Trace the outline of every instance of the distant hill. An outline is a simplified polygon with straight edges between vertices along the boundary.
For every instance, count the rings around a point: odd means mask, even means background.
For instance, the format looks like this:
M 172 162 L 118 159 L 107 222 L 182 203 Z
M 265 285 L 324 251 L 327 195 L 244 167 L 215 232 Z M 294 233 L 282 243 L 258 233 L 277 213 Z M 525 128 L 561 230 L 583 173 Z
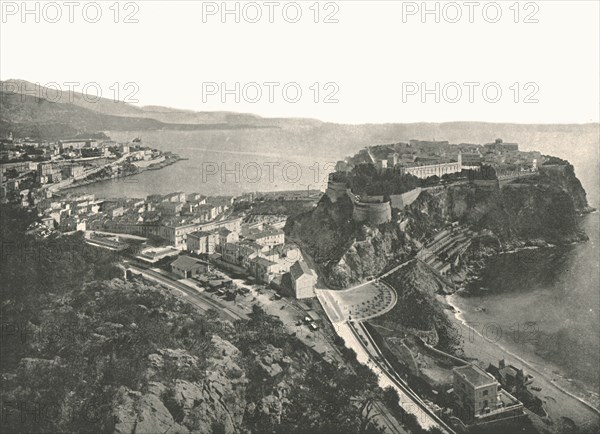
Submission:
M 252 115 L 239 115 L 227 112 L 205 113 L 198 113 L 160 107 L 138 107 L 122 102 L 116 102 L 102 98 L 95 102 L 91 102 L 80 93 L 57 92 L 52 89 L 42 88 L 36 92 L 40 95 L 47 95 L 51 100 L 28 94 L 24 89 L 31 91 L 35 85 L 24 81 L 13 80 L 0 83 L 4 90 L 18 89 L 18 92 L 0 91 L 0 138 L 11 132 L 17 137 L 27 137 L 43 139 L 52 139 L 96 134 L 103 131 L 159 130 L 163 129 L 187 131 L 202 130 L 212 130 L 271 127 L 267 122 L 256 122 L 259 117 Z
M 58 92 L 54 89 L 40 88 L 39 94 L 51 96 L 52 102 L 29 95 L 21 96 L 20 92 L 26 89 L 31 93 L 36 84 L 21 80 L 0 81 L 1 93 L 0 127 L 5 128 L 9 125 L 15 125 L 23 129 L 33 129 L 37 126 L 49 127 L 54 122 L 65 128 L 80 131 L 87 129 L 92 133 L 101 130 L 146 130 L 165 129 L 180 130 L 278 127 L 302 133 L 310 141 L 311 137 L 328 138 L 332 146 L 337 146 L 340 141 L 349 144 L 359 143 L 366 145 L 382 144 L 411 139 L 434 140 L 447 140 L 453 143 L 487 143 L 499 137 L 524 145 L 533 144 L 567 134 L 579 138 L 583 136 L 587 144 L 592 136 L 596 144 L 600 127 L 597 123 L 581 124 L 523 124 L 472 122 L 363 124 L 353 125 L 329 123 L 313 119 L 289 118 L 265 118 L 252 114 L 221 111 L 209 112 L 199 112 L 159 106 L 138 106 L 105 98 L 92 102 L 80 93 Z M 354 147 L 345 151 L 354 151 Z
M 46 96 L 54 102 L 64 104 L 71 104 L 75 106 L 82 107 L 100 113 L 110 115 L 121 116 L 144 117 L 144 111 L 140 108 L 124 102 L 101 98 L 97 101 L 91 102 L 85 99 L 83 94 L 76 92 L 57 91 L 56 89 L 39 86 L 33 83 L 23 80 L 11 80 L 0 81 L 1 92 L 24 94 L 31 96 Z
M 220 124 L 227 123 L 236 124 L 247 123 L 251 124 L 261 119 L 258 115 L 246 114 L 241 114 L 230 112 L 198 112 L 158 106 L 147 106 L 139 107 L 128 103 L 107 98 L 100 98 L 96 101 L 85 97 L 81 92 L 74 92 L 60 91 L 42 86 L 36 88 L 36 84 L 23 80 L 12 80 L 0 81 L 0 90 L 4 92 L 16 93 L 42 97 L 46 96 L 54 102 L 64 104 L 70 104 L 107 115 L 143 118 L 150 118 L 164 123 L 187 124 Z
M 213 124 L 222 123 L 237 124 L 241 123 L 246 124 L 254 124 L 263 122 L 266 120 L 254 114 L 243 114 L 219 111 L 213 112 L 198 112 L 187 110 L 183 110 L 159 106 L 145 106 L 141 108 L 143 115 L 149 117 L 165 122 L 183 124 Z

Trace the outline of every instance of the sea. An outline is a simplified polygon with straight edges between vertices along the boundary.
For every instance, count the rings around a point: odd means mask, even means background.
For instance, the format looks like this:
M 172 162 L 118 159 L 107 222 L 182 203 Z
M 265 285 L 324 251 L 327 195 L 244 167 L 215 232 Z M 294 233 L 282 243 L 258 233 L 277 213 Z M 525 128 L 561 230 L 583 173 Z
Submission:
M 600 347 L 599 216 L 597 212 L 581 217 L 581 224 L 590 241 L 569 245 L 521 251 L 490 258 L 478 285 L 486 289 L 475 295 L 457 297 L 455 301 L 466 321 L 478 324 L 489 337 L 525 360 L 546 360 L 560 369 L 562 375 L 596 389 L 599 385 Z M 276 129 L 184 132 L 174 131 L 137 132 L 114 132 L 109 134 L 114 140 L 125 141 L 141 135 L 145 145 L 173 152 L 186 159 L 164 169 L 148 171 L 133 177 L 78 187 L 70 191 L 95 193 L 99 197 L 131 197 L 142 198 L 152 194 L 178 191 L 203 193 L 208 195 L 235 194 L 258 191 L 317 189 L 325 187 L 328 173 L 333 171 L 334 162 L 344 157 L 339 148 L 329 148 L 325 143 L 335 138 L 307 138 L 303 131 L 287 131 Z M 600 189 L 598 149 L 573 148 L 566 138 L 547 136 L 530 146 L 571 161 L 588 194 L 590 205 L 597 208 Z M 346 154 L 351 155 L 368 143 L 369 138 L 348 135 L 344 139 L 349 145 Z M 541 146 L 552 142 L 546 150 Z
M 473 291 L 453 297 L 453 303 L 461 312 L 462 318 L 489 341 L 495 343 L 534 365 L 539 365 L 542 359 L 559 368 L 553 374 L 575 382 L 583 390 L 594 393 L 600 386 L 599 370 L 600 362 L 600 260 L 599 241 L 600 214 L 595 212 L 581 218 L 581 226 L 589 237 L 588 241 L 565 246 L 521 250 L 513 253 L 502 254 L 488 259 L 482 274 Z
M 134 176 L 105 181 L 70 189 L 69 192 L 89 192 L 103 198 L 125 197 L 142 198 L 152 194 L 163 194 L 179 191 L 209 195 L 234 195 L 262 191 L 325 190 L 329 172 L 334 172 L 336 159 L 333 153 L 324 147 L 302 142 L 302 133 L 267 128 L 265 129 L 217 130 L 189 132 L 184 131 L 108 132 L 112 139 L 124 142 L 136 137 L 142 137 L 143 145 L 174 153 L 185 159 L 159 170 L 149 170 Z M 318 148 L 317 152 L 304 152 L 307 147 Z

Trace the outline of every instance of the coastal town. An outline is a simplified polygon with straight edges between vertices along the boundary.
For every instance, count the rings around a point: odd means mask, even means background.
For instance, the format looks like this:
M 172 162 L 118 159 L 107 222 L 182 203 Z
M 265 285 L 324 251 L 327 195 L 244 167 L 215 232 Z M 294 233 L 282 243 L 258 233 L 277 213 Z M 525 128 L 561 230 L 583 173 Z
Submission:
M 518 145 L 501 141 L 480 145 L 417 141 L 368 147 L 336 164 L 325 191 L 282 191 L 249 193 L 238 196 L 214 196 L 204 193 L 153 194 L 143 198 L 105 198 L 85 193 L 69 193 L 69 187 L 102 180 L 117 180 L 143 170 L 176 162 L 180 157 L 143 146 L 139 138 L 127 144 L 92 140 L 61 140 L 53 143 L 7 138 L 2 141 L 2 202 L 37 211 L 38 218 L 27 230 L 27 234 L 42 241 L 81 232 L 87 244 L 116 254 L 126 280 L 141 280 L 182 295 L 204 312 L 214 308 L 224 319 L 246 318 L 256 305 L 280 319 L 289 332 L 314 349 L 329 363 L 340 367 L 345 361 L 337 339 L 341 338 L 399 397 L 402 410 L 415 417 L 421 427 L 451 433 L 496 426 L 499 421 L 520 424 L 531 416 L 544 417 L 542 401 L 535 395 L 534 376 L 502 360 L 484 369 L 477 364 L 435 348 L 439 334 L 406 329 L 403 334 L 404 367 L 392 366 L 368 322 L 383 318 L 398 305 L 398 295 L 389 276 L 407 266 L 422 264 L 440 284 L 441 293 L 451 294 L 469 282 L 471 263 L 464 257 L 474 241 L 489 235 L 485 230 L 478 234 L 462 222 L 449 220 L 427 237 L 409 238 L 412 216 L 406 210 L 423 195 L 453 186 L 469 185 L 474 188 L 491 189 L 552 170 L 554 161 L 538 152 L 519 152 Z M 352 224 L 373 227 L 392 224 L 415 246 L 412 252 L 379 272 L 341 290 L 330 289 L 320 275 L 319 252 L 308 251 L 302 241 L 290 235 L 288 220 L 299 213 L 313 211 L 325 201 L 332 207 L 350 205 Z M 403 430 L 380 415 L 377 423 L 396 433 Z M 273 378 L 283 370 L 281 364 L 273 363 L 263 368 Z M 361 172 L 369 173 L 376 190 L 357 181 Z M 378 185 L 373 179 L 400 180 Z M 5 251 L 19 246 L 3 246 Z
M 177 162 L 179 157 L 169 152 L 163 152 L 144 146 L 140 138 L 135 138 L 127 143 L 118 143 L 114 141 L 87 138 L 50 141 L 25 138 L 13 139 L 13 133 L 9 132 L 7 136 L 0 139 L 0 168 L 1 172 L 0 199 L 3 203 L 21 203 L 24 207 L 35 206 L 44 200 L 52 197 L 54 192 L 103 180 L 119 181 L 147 170 L 158 169 Z
M 497 139 L 493 143 L 483 144 L 451 144 L 447 141 L 439 141 L 411 140 L 407 142 L 388 145 L 381 145 L 368 147 L 360 151 L 356 156 L 346 157 L 343 161 L 339 161 L 336 166 L 336 171 L 348 171 L 358 164 L 368 162 L 373 164 L 380 170 L 397 167 L 404 173 L 411 174 L 422 179 L 434 176 L 440 177 L 470 169 L 477 170 L 483 164 L 491 165 L 498 171 L 505 175 L 511 173 L 526 172 L 535 169 L 537 164 L 542 162 L 542 154 L 537 151 L 520 151 L 518 143 L 504 143 L 502 139 Z

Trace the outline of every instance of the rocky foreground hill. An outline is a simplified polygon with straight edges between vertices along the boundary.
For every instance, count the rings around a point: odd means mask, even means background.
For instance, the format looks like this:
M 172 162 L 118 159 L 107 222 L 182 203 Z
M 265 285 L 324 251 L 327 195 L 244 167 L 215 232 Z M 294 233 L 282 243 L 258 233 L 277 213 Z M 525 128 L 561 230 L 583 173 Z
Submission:
M 256 307 L 248 319 L 232 322 L 221 320 L 216 311 L 200 312 L 162 287 L 141 280 L 125 281 L 121 270 L 115 266 L 120 257 L 85 244 L 81 235 L 63 236 L 54 239 L 36 240 L 24 235 L 24 230 L 35 215 L 3 206 L 0 214 L 3 255 L 1 264 L 3 337 L 1 355 L 3 432 L 81 432 L 152 433 L 347 432 L 377 431 L 370 423 L 368 407 L 383 394 L 373 375 L 348 352 L 344 353 L 347 363 L 334 367 L 288 332 L 280 321 Z
M 333 367 L 321 361 L 321 357 L 287 334 L 279 321 L 257 310 L 249 322 L 240 325 L 219 321 L 215 315 L 202 316 L 189 306 L 156 287 L 115 279 L 111 281 L 94 282 L 51 301 L 40 314 L 23 325 L 29 328 L 31 336 L 43 335 L 48 329 L 57 327 L 57 334 L 45 337 L 39 341 L 22 343 L 17 355 L 10 349 L 3 363 L 3 409 L 13 415 L 5 421 L 9 432 L 114 432 L 119 433 L 184 432 L 333 432 L 358 432 L 359 426 L 365 426 L 361 412 L 361 397 L 379 393 L 375 380 L 368 371 L 359 373 Z M 44 418 L 21 418 L 20 403 L 43 410 Z

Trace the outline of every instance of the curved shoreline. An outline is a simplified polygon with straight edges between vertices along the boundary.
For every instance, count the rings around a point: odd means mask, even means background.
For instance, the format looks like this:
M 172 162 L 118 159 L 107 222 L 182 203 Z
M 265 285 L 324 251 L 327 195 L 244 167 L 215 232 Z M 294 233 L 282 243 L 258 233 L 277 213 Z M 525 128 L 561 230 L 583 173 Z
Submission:
M 82 180 L 78 182 L 74 182 L 68 185 L 61 188 L 57 189 L 55 193 L 59 193 L 66 190 L 82 187 L 93 184 L 112 181 L 116 179 L 123 179 L 135 176 L 147 171 L 158 170 L 162 169 L 169 166 L 176 164 L 178 162 L 187 159 L 178 156 L 174 156 L 176 157 L 170 159 L 166 159 L 158 163 L 149 165 L 149 166 L 140 168 L 134 173 L 127 174 L 116 177 L 107 177 L 90 180 Z
M 493 342 L 488 339 L 481 333 L 469 325 L 464 316 L 462 311 L 453 299 L 458 296 L 455 294 L 445 295 L 444 298 L 447 304 L 452 307 L 455 319 L 490 345 L 494 345 L 497 349 L 518 361 L 530 370 L 530 371 L 535 373 L 559 391 L 576 400 L 598 415 L 600 416 L 600 410 L 591 403 L 567 390 L 558 384 L 545 373 L 538 368 L 534 366 L 533 362 L 524 359 L 523 356 L 518 355 L 497 342 Z

